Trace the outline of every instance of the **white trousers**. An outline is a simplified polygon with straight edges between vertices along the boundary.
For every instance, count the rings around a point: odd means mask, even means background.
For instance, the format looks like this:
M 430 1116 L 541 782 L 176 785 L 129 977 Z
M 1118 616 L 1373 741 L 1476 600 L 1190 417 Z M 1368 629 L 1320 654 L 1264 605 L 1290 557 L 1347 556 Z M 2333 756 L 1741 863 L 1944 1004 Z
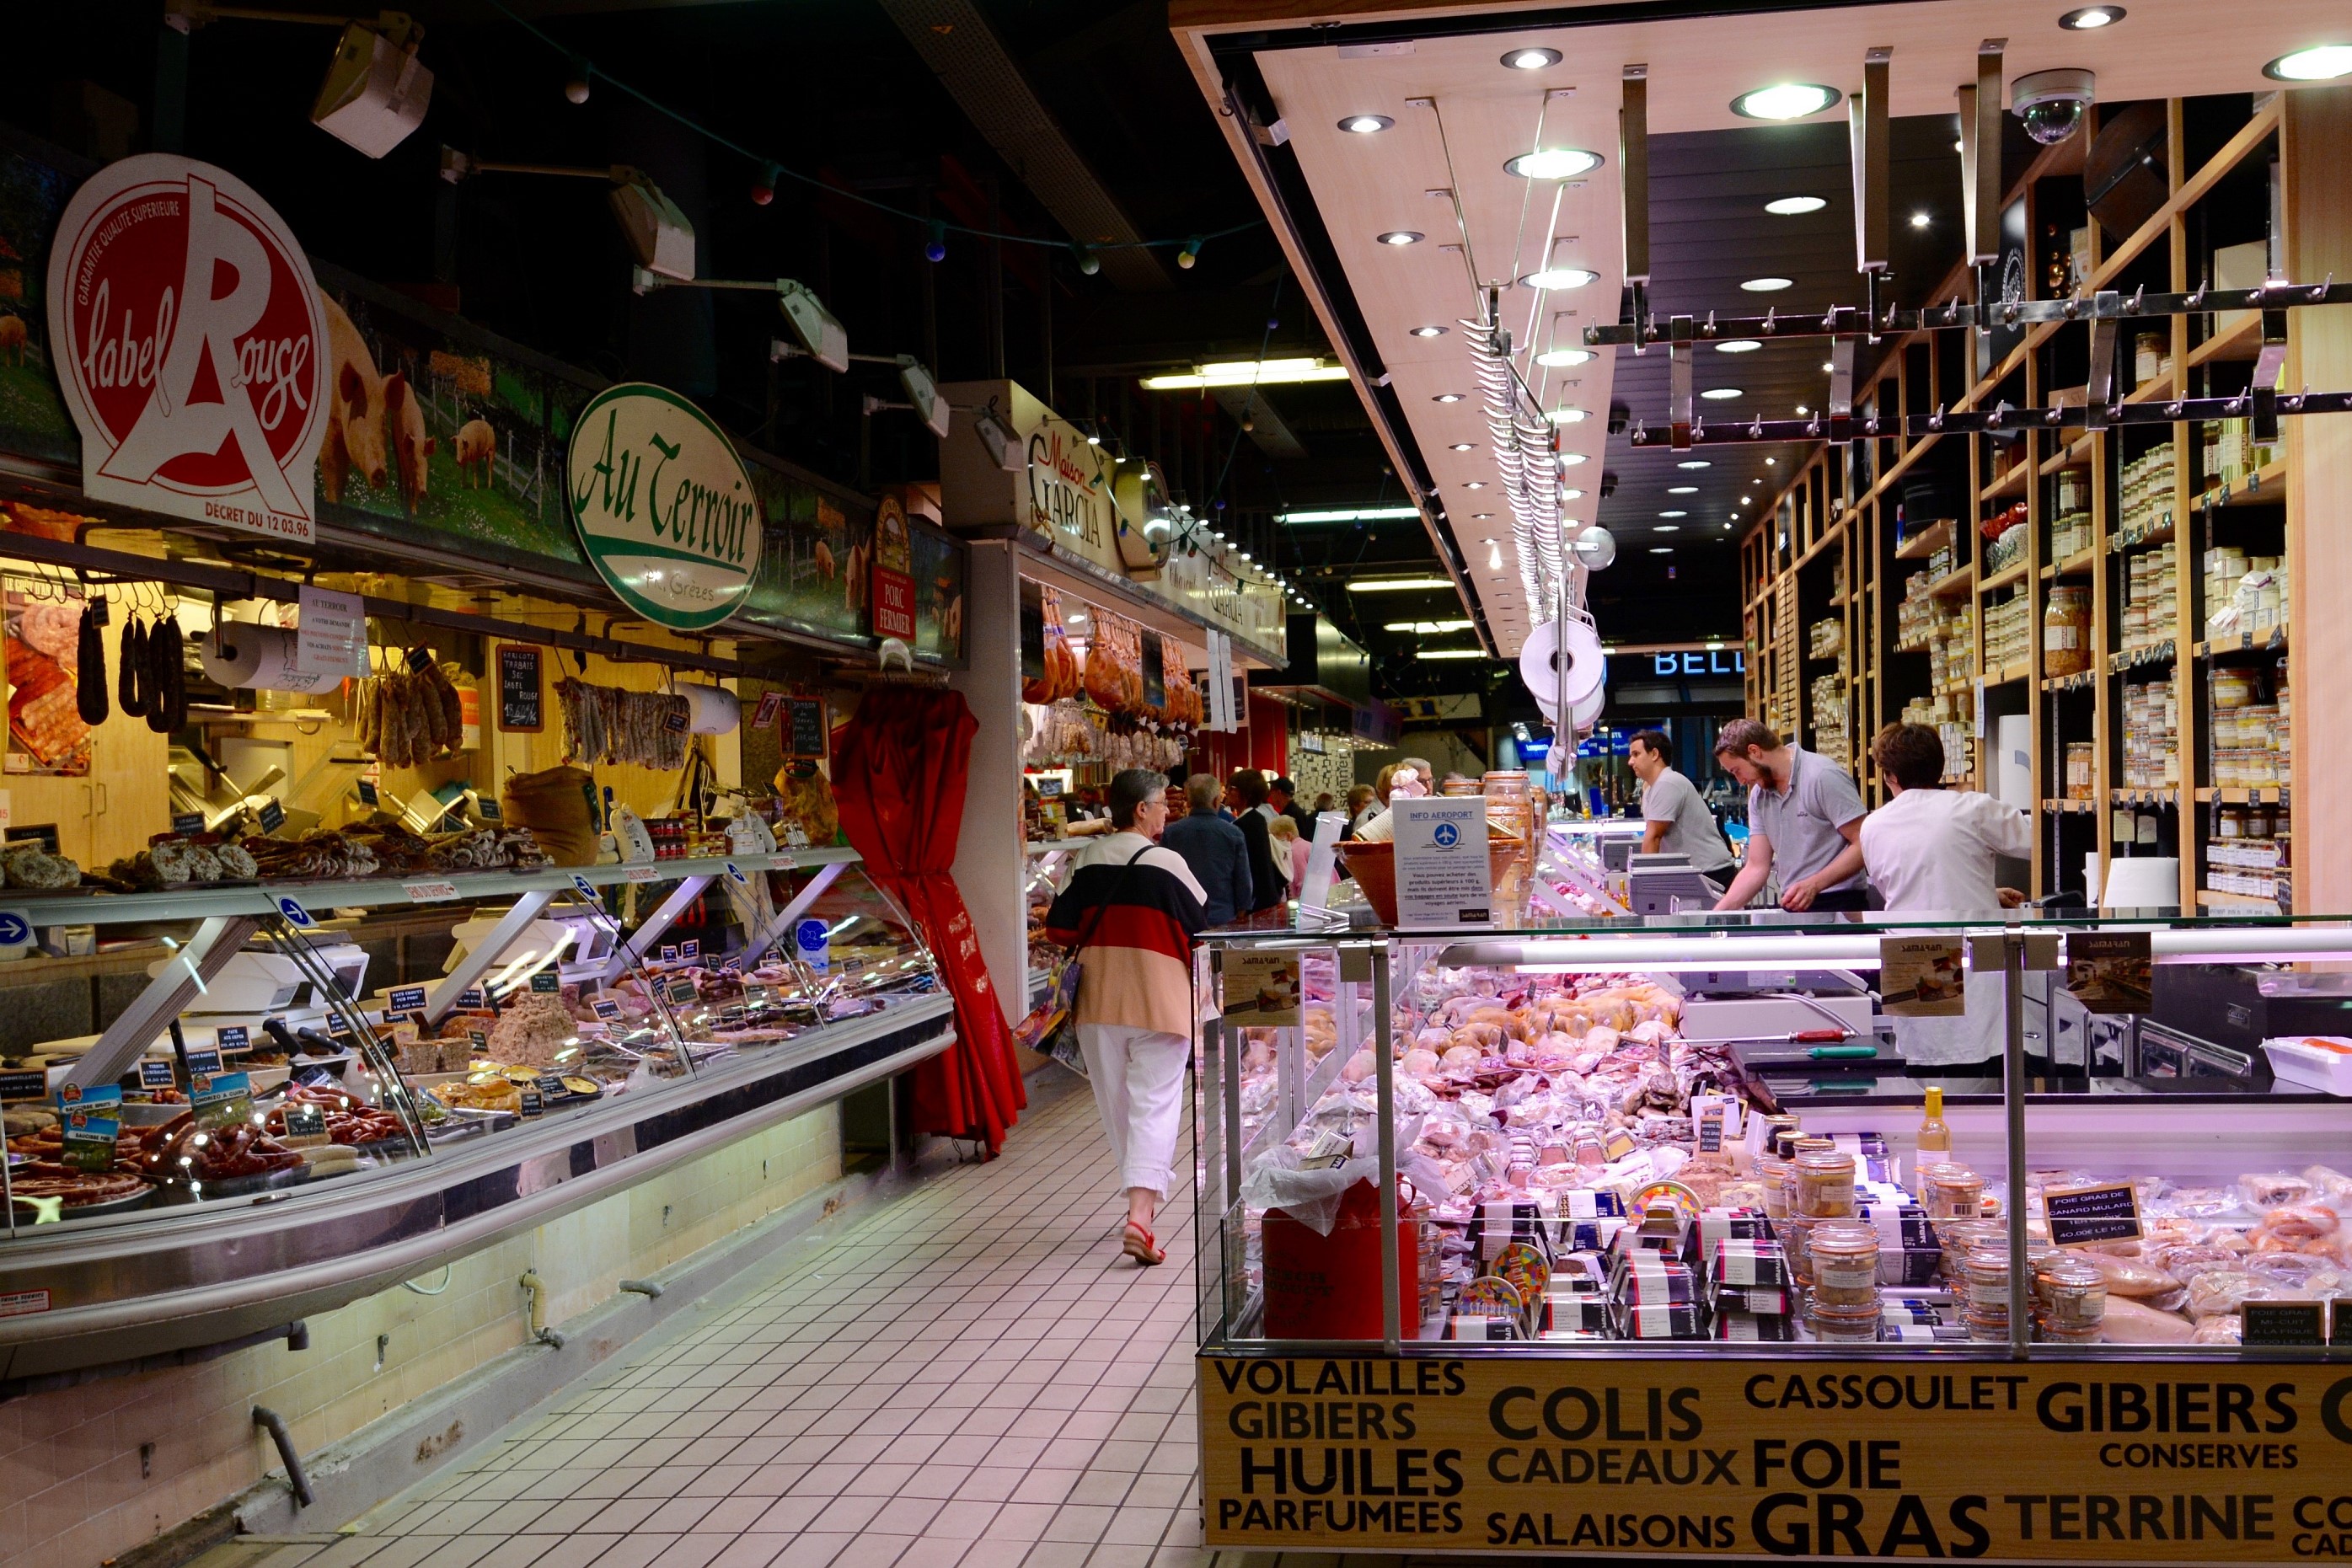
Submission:
M 1076 1030 L 1088 1077 L 1123 1188 L 1144 1187 L 1165 1198 L 1170 1191 L 1176 1141 L 1181 1117 L 1186 1068 L 1192 1046 L 1187 1036 L 1124 1025 L 1079 1024 Z

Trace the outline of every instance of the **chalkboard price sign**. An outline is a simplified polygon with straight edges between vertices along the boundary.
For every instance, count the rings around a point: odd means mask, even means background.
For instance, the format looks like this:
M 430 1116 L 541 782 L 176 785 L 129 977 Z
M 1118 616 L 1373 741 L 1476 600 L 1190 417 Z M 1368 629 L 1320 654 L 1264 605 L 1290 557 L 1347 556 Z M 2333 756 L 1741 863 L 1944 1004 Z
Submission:
M 825 702 L 822 697 L 794 697 L 788 701 L 789 726 L 785 737 L 787 756 L 823 759 L 827 754 L 828 731 Z
M 2144 1234 L 2136 1187 L 2129 1182 L 2046 1191 L 2045 1205 L 2052 1240 L 2061 1245 L 2137 1239 Z
M 496 667 L 498 674 L 498 728 L 508 733 L 541 733 L 545 727 L 541 650 L 534 646 L 502 645 L 497 649 Z

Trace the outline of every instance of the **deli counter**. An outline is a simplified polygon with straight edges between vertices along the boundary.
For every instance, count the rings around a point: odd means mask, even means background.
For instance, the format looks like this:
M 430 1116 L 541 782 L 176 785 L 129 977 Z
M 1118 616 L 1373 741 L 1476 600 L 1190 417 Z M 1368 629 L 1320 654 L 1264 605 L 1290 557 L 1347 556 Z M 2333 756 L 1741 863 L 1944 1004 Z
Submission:
M 2345 921 L 2026 919 L 1988 924 L 1777 915 L 1583 921 L 1507 930 L 1216 934 L 1202 968 L 1218 999 L 1196 1062 L 1200 1416 L 1207 1543 L 1259 1550 L 1991 1557 L 2024 1561 L 2281 1560 L 2352 1549 L 2352 1039 L 2338 983 L 2308 968 L 2352 956 Z
M 652 862 L 452 873 L 427 883 L 378 879 L 194 887 L 120 895 L 4 896 L 0 932 L 26 955 L 0 967 L 0 1009 L 57 971 L 132 962 L 144 979 L 96 1032 L 5 1047 L 7 1229 L 0 1241 L 0 1383 L 249 1341 L 437 1267 L 940 1053 L 952 1043 L 950 1005 L 922 941 L 848 849 L 826 848 Z M 392 926 L 446 934 L 431 944 L 381 941 Z M 446 953 L 430 972 L 383 955 Z

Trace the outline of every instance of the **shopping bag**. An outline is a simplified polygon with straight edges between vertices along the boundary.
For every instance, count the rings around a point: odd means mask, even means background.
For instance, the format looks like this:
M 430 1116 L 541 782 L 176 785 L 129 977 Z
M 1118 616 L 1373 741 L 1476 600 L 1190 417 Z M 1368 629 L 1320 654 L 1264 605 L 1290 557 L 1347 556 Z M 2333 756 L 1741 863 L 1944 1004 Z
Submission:
M 1110 901 L 1097 907 L 1064 959 L 1045 999 L 1023 1019 L 1014 1030 L 1015 1042 L 1051 1058 L 1081 1077 L 1088 1076 L 1072 1018 L 1080 978 L 1082 955 Z M 1114 893 L 1123 892 L 1133 867 L 1151 847 L 1149 842 L 1128 860 Z

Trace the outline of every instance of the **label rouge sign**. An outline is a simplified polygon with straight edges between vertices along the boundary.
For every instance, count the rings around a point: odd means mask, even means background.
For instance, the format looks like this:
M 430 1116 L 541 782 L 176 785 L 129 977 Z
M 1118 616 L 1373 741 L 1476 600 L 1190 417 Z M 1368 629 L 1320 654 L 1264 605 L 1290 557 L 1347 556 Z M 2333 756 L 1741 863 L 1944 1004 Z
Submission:
M 1277 1360 L 1202 1355 L 1199 1364 L 1205 1541 L 1209 1547 L 1508 1554 L 2099 1563 L 2264 1563 L 2352 1556 L 2352 1366 L 2299 1362 L 2023 1364 L 1916 1357 L 1867 1361 L 1588 1358 Z
M 83 184 L 65 209 L 47 273 L 54 367 L 83 441 L 84 490 L 93 498 L 309 543 L 313 538 L 316 459 L 329 417 L 326 312 L 306 256 L 283 222 L 249 187 L 226 172 L 175 155 L 145 154 L 110 163 Z
M 692 631 L 716 625 L 740 607 L 758 567 L 762 530 L 761 512 L 748 474 L 725 433 L 687 400 L 666 389 L 644 383 L 624 383 L 601 392 L 582 409 L 573 428 L 567 461 L 568 498 L 577 530 L 592 562 L 612 590 L 633 609 L 668 629 Z

